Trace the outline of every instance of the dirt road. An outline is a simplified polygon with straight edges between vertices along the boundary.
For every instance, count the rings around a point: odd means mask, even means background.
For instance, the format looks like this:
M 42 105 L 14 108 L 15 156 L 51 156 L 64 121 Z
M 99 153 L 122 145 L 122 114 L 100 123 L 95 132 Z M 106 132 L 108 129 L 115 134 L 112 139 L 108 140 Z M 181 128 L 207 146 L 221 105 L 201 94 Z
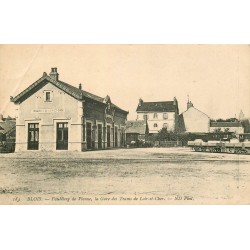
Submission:
M 21 198 L 20 204 L 66 204 L 70 202 L 74 204 L 173 204 L 240 204 L 250 203 L 250 155 L 214 154 L 193 152 L 186 148 L 146 148 L 144 149 L 126 149 L 84 152 L 29 152 L 0 155 L 0 203 L 18 204 L 17 199 Z

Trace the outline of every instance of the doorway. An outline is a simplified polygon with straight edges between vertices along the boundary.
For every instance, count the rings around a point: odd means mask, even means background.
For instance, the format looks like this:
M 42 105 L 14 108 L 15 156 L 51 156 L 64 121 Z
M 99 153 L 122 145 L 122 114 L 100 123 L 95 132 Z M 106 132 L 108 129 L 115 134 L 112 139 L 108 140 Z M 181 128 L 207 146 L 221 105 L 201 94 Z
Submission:
M 68 150 L 68 123 L 57 123 L 57 132 L 56 149 L 59 150 Z
M 98 124 L 98 149 L 102 149 L 102 125 L 100 124 Z
M 28 126 L 28 150 L 38 150 L 39 148 L 39 124 L 37 123 L 29 123 Z
M 93 149 L 92 148 L 92 127 L 91 123 L 87 122 L 86 125 L 86 136 L 87 146 L 87 150 Z
M 110 125 L 107 125 L 107 146 L 109 149 L 110 145 L 110 137 L 111 129 Z

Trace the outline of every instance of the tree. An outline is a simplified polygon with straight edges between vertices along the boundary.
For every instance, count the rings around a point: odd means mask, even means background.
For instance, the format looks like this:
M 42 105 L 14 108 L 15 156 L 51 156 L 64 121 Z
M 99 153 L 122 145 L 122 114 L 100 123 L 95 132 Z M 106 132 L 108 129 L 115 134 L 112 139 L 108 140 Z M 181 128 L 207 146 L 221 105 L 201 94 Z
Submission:
M 178 137 L 176 133 L 172 131 L 168 131 L 167 128 L 163 128 L 158 132 L 157 136 L 157 140 L 160 141 L 176 141 Z
M 241 121 L 241 123 L 244 129 L 244 133 L 250 133 L 250 123 L 248 119 L 245 119 Z
M 157 136 L 157 140 L 161 141 L 165 140 L 169 140 L 169 134 L 167 128 L 163 128 L 158 132 Z

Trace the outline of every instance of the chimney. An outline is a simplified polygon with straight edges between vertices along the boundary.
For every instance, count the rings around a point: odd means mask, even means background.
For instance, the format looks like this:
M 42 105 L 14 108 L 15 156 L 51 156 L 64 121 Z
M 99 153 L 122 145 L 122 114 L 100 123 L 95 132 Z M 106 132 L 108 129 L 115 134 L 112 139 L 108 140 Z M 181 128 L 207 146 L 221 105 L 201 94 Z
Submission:
M 79 89 L 82 90 L 82 84 L 80 82 L 79 87 Z
M 193 107 L 193 103 L 190 101 L 188 101 L 187 104 L 187 109 L 190 109 L 188 108 Z
M 139 106 L 142 106 L 143 101 L 140 97 L 139 102 Z
M 59 74 L 57 72 L 57 68 L 55 67 L 56 68 L 51 68 L 51 73 L 49 74 L 51 78 L 52 78 L 57 81 L 59 77 Z

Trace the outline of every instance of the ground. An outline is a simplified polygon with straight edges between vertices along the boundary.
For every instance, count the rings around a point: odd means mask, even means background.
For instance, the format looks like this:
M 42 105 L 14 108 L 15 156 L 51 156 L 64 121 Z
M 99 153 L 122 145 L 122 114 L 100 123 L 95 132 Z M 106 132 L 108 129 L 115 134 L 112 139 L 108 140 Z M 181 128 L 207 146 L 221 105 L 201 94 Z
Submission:
M 194 152 L 187 148 L 139 148 L 137 149 L 124 149 L 82 152 L 69 152 L 65 151 L 57 152 L 38 152 L 31 151 L 22 153 L 0 154 L 0 204 L 104 204 L 250 204 L 250 155 L 244 155 L 205 153 Z

